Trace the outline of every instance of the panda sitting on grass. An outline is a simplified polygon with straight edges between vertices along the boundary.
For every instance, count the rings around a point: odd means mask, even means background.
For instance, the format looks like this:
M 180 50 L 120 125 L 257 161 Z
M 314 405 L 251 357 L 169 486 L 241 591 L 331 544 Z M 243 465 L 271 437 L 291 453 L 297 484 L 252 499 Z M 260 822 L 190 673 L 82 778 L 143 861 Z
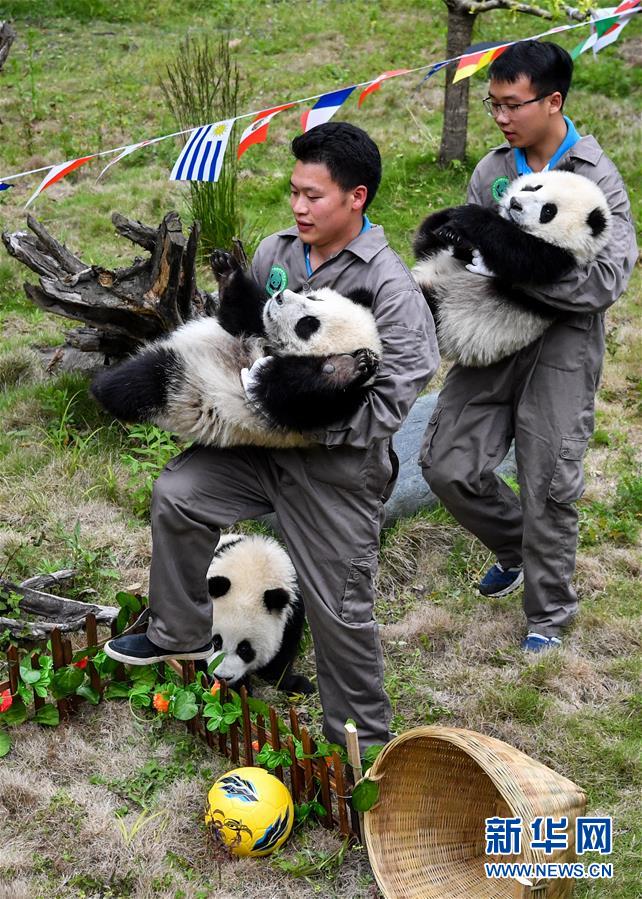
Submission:
M 236 534 L 222 536 L 207 573 L 208 591 L 213 603 L 213 653 L 210 661 L 223 652 L 223 658 L 214 671 L 215 676 L 225 679 L 233 689 L 250 688 L 250 677 L 254 675 L 288 693 L 311 694 L 315 688 L 307 678 L 292 671 L 293 662 L 298 650 L 304 625 L 304 609 L 295 571 L 288 554 L 274 538 L 265 536 L 246 536 Z
M 127 360 L 98 374 L 90 390 L 102 406 L 116 418 L 132 422 L 151 422 L 189 441 L 221 447 L 244 445 L 283 448 L 309 445 L 302 432 L 317 430 L 355 413 L 376 373 L 383 350 L 370 307 L 374 297 L 364 289 L 345 296 L 325 287 L 305 295 L 286 290 L 269 298 L 228 253 L 216 251 L 211 262 L 219 284 L 219 307 L 217 318 L 202 318 L 180 327 L 169 336 L 152 343 Z
M 441 354 L 465 366 L 478 367 L 490 365 L 536 341 L 561 313 L 528 295 L 528 288 L 556 281 L 577 265 L 584 265 L 593 260 L 608 241 L 612 217 L 605 197 L 598 185 L 581 175 L 560 169 L 521 176 L 512 182 L 500 202 L 499 211 L 471 204 L 443 210 L 427 217 L 418 230 L 414 244 L 417 261 L 413 273 L 429 304 L 435 320 Z

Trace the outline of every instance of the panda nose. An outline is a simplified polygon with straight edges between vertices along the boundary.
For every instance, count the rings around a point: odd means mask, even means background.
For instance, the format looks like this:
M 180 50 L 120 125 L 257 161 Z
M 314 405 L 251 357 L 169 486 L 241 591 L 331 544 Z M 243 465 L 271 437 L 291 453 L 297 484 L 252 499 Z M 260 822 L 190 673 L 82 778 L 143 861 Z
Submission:
M 510 209 L 516 210 L 517 211 L 521 211 L 523 207 L 515 197 L 513 197 L 510 201 Z
M 273 293 L 272 299 L 276 304 L 280 306 L 283 305 L 283 295 L 281 291 L 278 292 L 274 294 Z

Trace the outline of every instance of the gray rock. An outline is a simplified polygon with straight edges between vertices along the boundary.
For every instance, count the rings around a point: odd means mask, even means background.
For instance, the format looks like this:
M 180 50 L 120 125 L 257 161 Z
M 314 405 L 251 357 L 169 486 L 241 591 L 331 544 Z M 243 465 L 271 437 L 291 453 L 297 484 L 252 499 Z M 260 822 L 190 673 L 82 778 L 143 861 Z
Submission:
M 419 453 L 424 433 L 437 401 L 437 392 L 421 396 L 412 408 L 406 420 L 394 438 L 394 449 L 399 458 L 400 466 L 399 473 L 395 487 L 385 506 L 386 514 L 384 526 L 390 526 L 399 518 L 410 517 L 422 509 L 430 509 L 437 505 L 439 501 L 424 479 L 418 463 Z M 511 446 L 510 451 L 496 471 L 500 474 L 515 476 L 516 472 L 514 450 Z M 268 515 L 259 519 L 278 532 L 278 526 L 274 515 Z

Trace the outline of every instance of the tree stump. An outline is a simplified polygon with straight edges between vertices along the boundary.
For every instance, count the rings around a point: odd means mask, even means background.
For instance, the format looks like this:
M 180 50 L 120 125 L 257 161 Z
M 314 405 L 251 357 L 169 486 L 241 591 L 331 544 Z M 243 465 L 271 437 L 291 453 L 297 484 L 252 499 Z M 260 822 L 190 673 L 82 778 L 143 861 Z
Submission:
M 118 233 L 149 252 L 149 258 L 136 257 L 130 267 L 113 270 L 85 263 L 60 243 L 31 215 L 26 219 L 30 232 L 2 233 L 2 239 L 9 253 L 40 276 L 38 285 L 24 283 L 25 294 L 38 306 L 46 311 L 86 323 L 66 333 L 67 345 L 86 352 L 98 352 L 110 357 L 118 357 L 129 354 L 146 342 L 162 336 L 195 317 L 212 314 L 216 305 L 215 296 L 197 289 L 195 267 L 200 227 L 196 222 L 186 238 L 177 212 L 169 212 L 156 229 L 128 219 L 117 213 L 113 214 L 112 221 Z

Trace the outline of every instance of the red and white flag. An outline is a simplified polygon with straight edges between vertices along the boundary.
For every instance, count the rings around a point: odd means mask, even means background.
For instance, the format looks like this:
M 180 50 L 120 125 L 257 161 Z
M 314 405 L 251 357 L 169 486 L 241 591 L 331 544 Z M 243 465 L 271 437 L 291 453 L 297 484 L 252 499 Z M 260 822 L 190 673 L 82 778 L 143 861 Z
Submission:
M 99 154 L 92 154 L 92 155 L 80 158 L 57 165 L 52 167 L 44 178 L 39 186 L 25 205 L 25 209 L 35 200 L 37 196 L 53 184 L 65 177 L 68 173 L 78 168 Z
M 393 70 L 382 73 L 361 92 L 358 99 L 358 107 L 360 108 L 367 97 L 372 93 L 380 89 L 381 83 L 389 78 L 406 73 L 410 70 L 404 69 L 400 69 L 398 70 Z
M 237 151 L 237 160 L 253 145 L 264 142 L 267 138 L 269 125 L 271 121 L 278 113 L 295 105 L 294 103 L 288 103 L 260 112 L 253 121 L 249 127 L 245 129 L 240 139 Z
M 317 126 L 330 120 L 335 113 L 350 95 L 354 90 L 356 86 L 352 86 L 347 88 L 332 92 L 321 96 L 310 110 L 306 110 L 301 117 L 302 131 L 306 132 Z

